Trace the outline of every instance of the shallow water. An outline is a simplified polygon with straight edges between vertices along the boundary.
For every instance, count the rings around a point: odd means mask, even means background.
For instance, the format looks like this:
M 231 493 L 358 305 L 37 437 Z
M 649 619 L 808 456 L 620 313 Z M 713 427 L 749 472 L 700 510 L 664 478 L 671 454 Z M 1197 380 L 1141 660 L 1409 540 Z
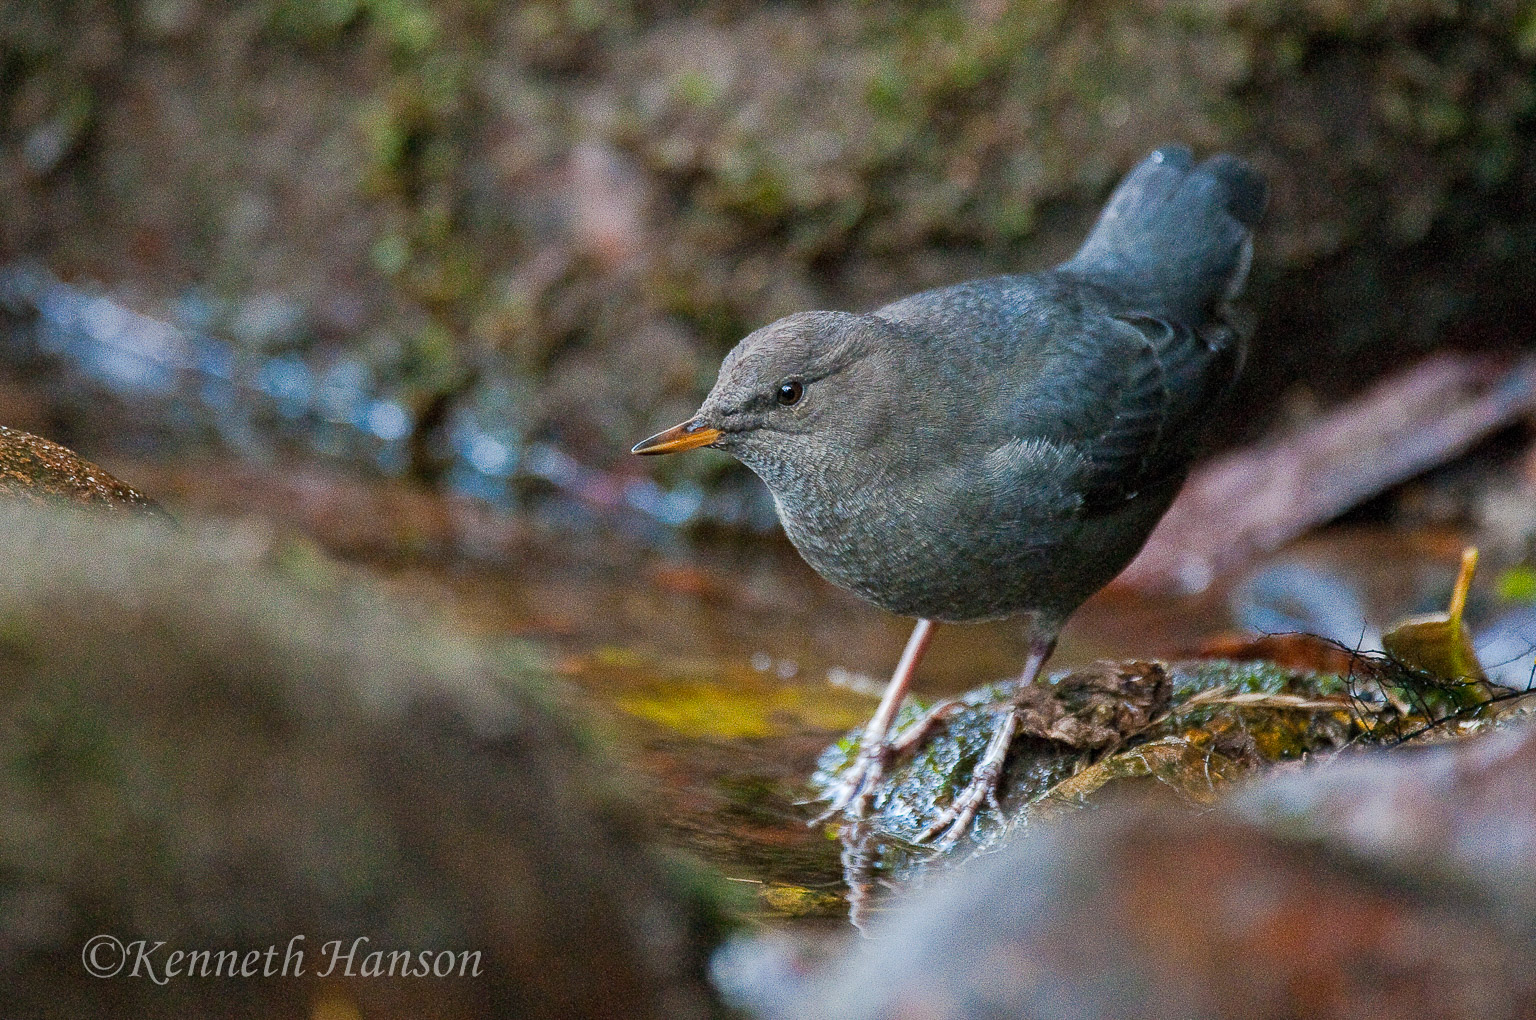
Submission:
M 517 635 L 556 651 L 556 668 L 580 692 L 577 708 L 615 735 L 649 802 L 656 804 L 670 838 L 714 863 L 751 892 L 764 916 L 842 915 L 837 844 L 805 822 L 815 811 L 799 803 L 816 758 L 829 742 L 866 720 L 906 638 L 909 622 L 881 613 L 822 581 L 782 542 L 647 545 L 596 534 L 536 539 L 518 563 L 398 568 L 394 580 L 409 590 L 426 581 L 447 585 L 463 618 L 487 635 Z M 1267 605 L 1278 600 L 1297 625 L 1332 623 L 1346 643 L 1411 611 L 1443 606 L 1461 546 L 1457 534 L 1405 535 L 1380 529 L 1337 529 L 1303 541 L 1246 574 L 1196 597 L 1151 598 L 1114 586 L 1092 599 L 1068 624 L 1051 667 L 1057 670 L 1102 658 L 1178 657 L 1237 629 L 1233 615 L 1283 622 Z M 941 627 L 916 679 L 920 696 L 950 695 L 1014 674 L 1024 660 L 1026 636 L 1015 623 Z M 1341 582 L 1351 598 L 1337 605 Z

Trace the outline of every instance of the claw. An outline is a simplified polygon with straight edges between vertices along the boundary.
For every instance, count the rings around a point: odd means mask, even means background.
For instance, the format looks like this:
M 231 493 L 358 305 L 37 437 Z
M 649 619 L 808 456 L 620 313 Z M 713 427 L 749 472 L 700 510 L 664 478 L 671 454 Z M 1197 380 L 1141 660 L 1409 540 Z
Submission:
M 953 800 L 948 808 L 943 812 L 916 838 L 916 842 L 924 842 L 943 832 L 939 845 L 945 848 L 952 847 L 965 835 L 984 803 L 1001 813 L 997 795 L 997 785 L 1001 779 L 1007 753 L 1018 724 L 1016 709 L 1010 705 L 974 770 L 969 783 Z
M 941 722 L 966 706 L 958 699 L 949 699 L 935 704 L 925 713 L 905 728 L 889 742 L 889 751 L 892 756 L 898 755 L 918 746 Z
M 943 838 L 938 840 L 937 845 L 946 849 L 955 845 L 969 830 L 983 803 L 999 810 L 996 795 L 996 786 L 1000 775 L 990 770 L 979 769 L 967 786 L 936 819 L 915 838 L 916 843 L 926 842 L 943 832 Z
M 1001 815 L 1001 808 L 996 789 L 1002 777 L 1008 751 L 1019 723 L 1019 705 L 1016 697 L 1007 707 L 983 754 L 974 768 L 970 782 L 938 817 L 914 839 L 917 843 L 925 842 L 942 833 L 938 846 L 946 849 L 954 846 L 969 830 L 982 805 L 986 804 Z M 1054 647 L 1054 636 L 1033 640 L 1030 655 L 1018 682 L 1021 689 L 1034 682 L 1042 665 Z
M 889 745 L 881 743 L 869 748 L 861 748 L 854 763 L 843 776 L 832 792 L 829 806 L 807 823 L 812 826 L 820 824 L 841 813 L 855 819 L 864 819 L 875 789 L 883 775 L 885 758 L 889 755 Z

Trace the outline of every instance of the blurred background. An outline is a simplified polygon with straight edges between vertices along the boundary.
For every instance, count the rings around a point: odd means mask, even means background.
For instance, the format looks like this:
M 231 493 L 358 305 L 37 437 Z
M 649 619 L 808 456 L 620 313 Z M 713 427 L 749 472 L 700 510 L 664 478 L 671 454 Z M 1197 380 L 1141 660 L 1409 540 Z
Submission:
M 781 545 L 767 494 L 741 466 L 713 452 L 641 463 L 625 453 L 637 438 L 687 417 L 711 382 L 720 356 L 749 330 L 796 309 L 860 309 L 956 279 L 1046 266 L 1071 253 L 1117 177 L 1151 148 L 1171 142 L 1240 153 L 1269 174 L 1275 191 L 1248 293 L 1258 330 L 1245 382 L 1209 430 L 1218 448 L 1308 423 L 1376 380 L 1406 372 L 1431 350 L 1521 352 L 1528 343 L 1536 230 L 1536 8 L 1521 2 L 767 4 L 290 2 L 208 5 L 191 0 L 6 4 L 0 24 L 0 418 L 116 464 L 171 502 L 219 500 L 294 515 L 290 487 L 318 470 L 312 502 L 340 479 L 392 479 L 494 511 L 492 532 L 514 520 L 598 544 L 624 534 L 650 552 L 723 535 L 733 548 Z M 1291 524 L 1282 539 L 1342 514 L 1491 437 L 1496 506 L 1458 477 L 1364 512 L 1453 526 L 1495 517 L 1506 559 L 1521 558 L 1522 412 L 1518 395 L 1461 432 Z M 417 501 L 388 513 L 331 513 L 355 552 L 460 555 L 494 541 L 428 523 L 437 507 Z M 1378 419 L 1455 407 L 1498 373 L 1455 361 L 1428 390 L 1390 391 L 1363 412 Z M 1201 589 L 1216 571 L 1182 564 L 1161 571 Z M 1379 436 L 1349 434 L 1344 444 L 1363 462 Z M 667 577 L 685 590 L 708 582 L 685 571 Z M 333 509 L 363 497 L 335 489 Z M 1409 434 L 1430 422 L 1383 423 Z
M 201 394 L 181 372 L 234 376 L 272 402 L 211 415 L 230 441 L 264 446 L 287 430 L 305 455 L 399 443 L 404 448 L 345 450 L 389 470 L 502 501 L 553 472 L 544 443 L 591 466 L 636 474 L 623 455 L 636 437 L 691 413 L 724 351 L 755 326 L 801 308 L 862 308 L 954 279 L 1043 266 L 1070 253 L 1114 181 L 1142 154 L 1168 141 L 1241 153 L 1269 173 L 1275 188 L 1250 294 L 1263 323 L 1248 395 L 1300 378 L 1329 400 L 1439 344 L 1514 347 L 1526 341 L 1536 201 L 1532 130 L 1536 18 L 1528 4 L 1423 2 L 786 4 L 279 2 L 210 5 L 187 0 L 8 3 L 4 9 L 0 251 L 8 265 L 5 307 L 20 320 L 39 312 L 56 348 L 143 329 L 76 303 L 97 295 L 188 335 L 136 336 L 139 384 L 169 384 L 189 402 Z M 739 485 L 721 457 L 654 464 L 669 487 Z M 363 399 L 389 402 L 359 422 L 363 436 L 316 435 Z M 688 500 L 654 511 L 687 518 Z M 736 520 L 719 504 L 704 516 Z
M 1247 377 L 1210 424 L 1213 461 L 1158 561 L 1087 605 L 1064 637 L 1060 662 L 1180 654 L 1235 633 L 1312 629 L 1354 646 L 1403 613 L 1444 606 L 1464 542 L 1485 548 L 1484 573 L 1467 615 L 1523 676 L 1536 597 L 1536 379 L 1527 360 L 1536 313 L 1536 5 L 1527 0 L 1224 0 L 724 3 L 357 0 L 0 0 L 0 423 L 64 443 L 155 498 L 190 528 L 237 527 L 245 565 L 303 586 L 315 571 L 362 569 L 384 597 L 439 607 L 448 626 L 505 650 L 633 766 L 666 841 L 738 878 L 762 917 L 838 914 L 836 847 L 804 827 L 799 785 L 825 743 L 863 718 L 900 648 L 906 627 L 829 588 L 792 555 L 757 480 L 721 454 L 637 461 L 629 445 L 692 414 L 727 349 L 756 326 L 802 308 L 865 309 L 933 285 L 1047 266 L 1071 254 L 1119 175 L 1163 143 L 1242 154 L 1268 174 L 1274 190 L 1246 300 L 1256 327 Z M 919 689 L 948 694 L 1010 674 L 1023 659 L 1024 635 L 1003 625 L 941 632 Z

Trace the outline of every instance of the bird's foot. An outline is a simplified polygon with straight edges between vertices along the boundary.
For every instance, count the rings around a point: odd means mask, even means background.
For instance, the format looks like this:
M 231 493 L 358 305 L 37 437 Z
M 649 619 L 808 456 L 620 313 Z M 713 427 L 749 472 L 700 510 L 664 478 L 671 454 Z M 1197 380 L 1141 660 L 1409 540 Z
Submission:
M 955 796 L 948 807 L 916 837 L 915 842 L 926 842 L 943 833 L 936 845 L 946 849 L 955 845 L 969 830 L 977 814 L 984 805 L 1000 813 L 1001 807 L 997 798 L 997 788 L 1002 776 L 1007 753 L 1018 724 L 1017 711 L 1011 705 L 974 770 L 968 785 Z
M 862 745 L 854 761 L 831 789 L 828 796 L 829 806 L 807 823 L 813 826 L 824 822 L 839 814 L 855 820 L 864 818 L 875 790 L 883 777 L 885 764 L 891 753 L 891 742 L 880 740 Z
M 939 724 L 964 706 L 963 702 L 957 699 L 950 699 L 935 704 L 921 716 L 906 727 L 888 743 L 888 753 L 892 757 L 905 753 L 917 747 Z
M 996 793 L 996 787 L 1001 775 L 1001 769 L 985 770 L 978 769 L 965 789 L 959 793 L 947 808 L 921 833 L 916 837 L 915 842 L 924 843 L 943 833 L 936 845 L 944 850 L 952 847 L 965 835 L 978 812 L 984 804 L 1000 811 Z
M 862 821 L 892 753 L 889 731 L 902 703 L 913 673 L 928 645 L 935 627 L 932 620 L 920 619 L 914 627 L 900 660 L 875 712 L 863 732 L 857 757 L 838 782 L 828 793 L 829 807 L 809 823 L 816 825 L 840 813 L 853 822 Z
M 858 756 L 830 792 L 829 806 L 808 823 L 815 826 L 841 813 L 852 820 L 865 818 L 870 803 L 884 775 L 885 765 L 894 758 L 918 746 L 941 722 L 962 706 L 958 700 L 939 702 L 906 727 L 892 739 L 861 746 Z

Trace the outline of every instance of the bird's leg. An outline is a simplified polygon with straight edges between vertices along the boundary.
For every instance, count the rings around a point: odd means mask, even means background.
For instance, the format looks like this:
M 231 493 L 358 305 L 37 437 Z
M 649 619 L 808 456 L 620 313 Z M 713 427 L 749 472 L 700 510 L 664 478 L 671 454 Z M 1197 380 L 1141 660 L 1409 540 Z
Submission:
M 952 801 L 949 807 L 917 837 L 916 842 L 923 842 L 944 831 L 940 846 L 951 846 L 967 831 L 984 802 L 998 809 L 997 786 L 1002 776 L 1007 753 L 1018 725 L 1020 706 L 1025 691 L 1035 680 L 1041 668 L 1054 649 L 1056 640 L 1053 636 L 1032 640 L 1029 653 L 1014 696 L 1006 707 L 1004 716 L 975 767 L 970 782 Z
M 935 704 L 889 741 L 889 750 L 892 757 L 898 756 L 916 747 L 943 721 L 965 706 L 961 699 L 947 699 Z
M 935 628 L 933 621 L 921 618 L 914 628 L 891 679 L 874 714 L 861 735 L 857 757 L 831 792 L 829 808 L 813 819 L 811 824 L 818 823 L 844 810 L 855 819 L 863 817 L 871 797 L 883 773 L 884 765 L 891 753 L 891 745 L 887 738 L 894 719 L 904 699 L 916 668 L 927 648 Z

